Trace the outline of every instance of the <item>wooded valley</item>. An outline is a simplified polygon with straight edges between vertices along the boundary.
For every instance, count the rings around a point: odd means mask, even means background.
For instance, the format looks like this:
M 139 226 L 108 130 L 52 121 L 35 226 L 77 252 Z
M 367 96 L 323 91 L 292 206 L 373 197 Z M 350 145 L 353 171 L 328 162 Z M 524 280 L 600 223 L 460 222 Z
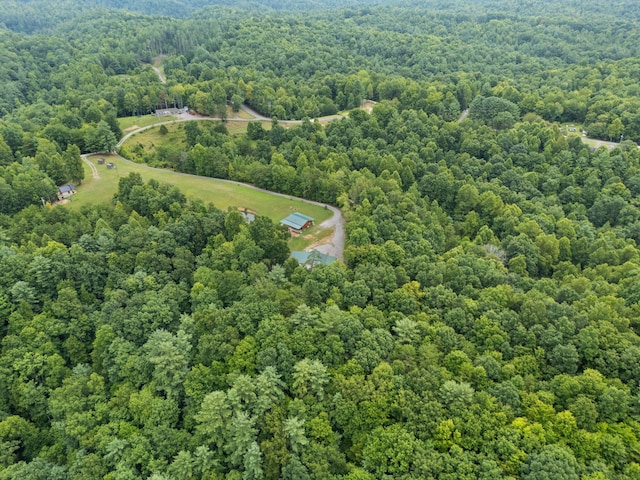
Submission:
M 640 247 L 640 5 L 632 2 L 516 0 L 329 1 L 6 0 L 0 8 L 0 479 L 353 480 L 419 479 L 640 480 Z M 118 149 L 123 158 L 172 171 L 244 182 L 276 192 L 340 206 L 346 221 L 345 260 L 308 269 L 290 257 L 289 232 L 264 215 L 247 224 L 238 209 L 223 210 L 169 184 L 121 175 L 113 202 L 77 208 L 55 204 L 59 186 L 69 182 L 87 189 L 82 154 L 113 151 L 123 134 L 123 118 L 144 119 L 157 109 L 184 108 L 221 121 L 187 121 L 176 127 L 178 141 L 161 142 L 152 149 L 133 139 Z M 272 121 L 247 121 L 244 131 L 230 131 L 225 120 L 245 104 Z

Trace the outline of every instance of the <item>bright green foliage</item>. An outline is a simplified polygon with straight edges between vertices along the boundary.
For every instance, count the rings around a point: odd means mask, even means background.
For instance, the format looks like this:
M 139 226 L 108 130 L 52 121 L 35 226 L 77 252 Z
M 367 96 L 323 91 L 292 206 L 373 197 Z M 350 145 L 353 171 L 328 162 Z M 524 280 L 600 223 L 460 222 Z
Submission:
M 405 475 L 413 470 L 413 463 L 420 448 L 419 444 L 415 438 L 400 425 L 395 425 L 388 428 L 379 427 L 371 432 L 371 438 L 363 452 L 363 464 L 365 468 L 375 474 L 377 478 L 387 475 L 394 477 Z
M 265 477 L 261 466 L 262 456 L 258 444 L 254 441 L 249 447 L 245 455 L 243 467 L 244 467 L 243 475 L 242 476 L 243 480 L 261 480 Z
M 407 479 L 632 479 L 640 469 L 640 352 L 639 321 L 640 164 L 637 71 L 639 9 L 631 2 L 461 2 L 382 3 L 306 2 L 275 1 L 204 9 L 186 20 L 109 11 L 117 2 L 33 1 L 0 3 L 0 16 L 8 29 L 0 34 L 0 412 L 0 479 Z M 82 152 L 113 149 L 121 133 L 116 117 L 184 107 L 225 118 L 228 104 L 245 121 L 244 101 L 270 121 L 241 123 L 191 122 L 174 124 L 152 149 L 127 143 L 131 158 L 182 172 L 224 177 L 280 192 L 339 205 L 345 217 L 345 260 L 308 269 L 289 258 L 286 233 L 265 216 L 247 224 L 241 214 L 190 201 L 176 188 L 138 175 L 122 176 L 114 202 L 73 210 L 45 205 L 56 197 L 56 184 L 83 180 Z M 184 15 L 205 2 L 133 2 L 131 9 Z M 592 136 L 623 142 L 594 150 L 579 137 L 582 127 Z M 355 108 L 328 123 L 313 118 Z M 166 84 L 147 64 L 161 66 Z

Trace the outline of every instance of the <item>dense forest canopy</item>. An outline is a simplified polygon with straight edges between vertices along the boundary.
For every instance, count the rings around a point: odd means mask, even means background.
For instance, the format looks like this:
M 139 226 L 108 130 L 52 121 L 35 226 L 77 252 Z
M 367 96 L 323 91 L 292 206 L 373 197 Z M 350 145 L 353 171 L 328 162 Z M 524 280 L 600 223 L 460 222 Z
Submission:
M 0 479 L 245 479 L 484 479 L 640 480 L 640 103 L 639 6 L 635 2 L 519 1 L 315 2 L 289 1 L 237 2 L 29 0 L 0 2 L 0 245 Z M 122 175 L 112 203 L 78 209 L 50 205 L 60 184 L 71 181 L 85 188 L 81 153 L 112 151 L 122 134 L 119 118 L 175 106 L 222 119 L 245 103 L 273 120 L 270 126 L 247 121 L 246 133 L 233 134 L 220 122 L 185 122 L 175 129 L 176 140 L 154 147 L 128 142 L 118 153 L 132 160 L 175 171 L 247 182 L 270 190 L 340 206 L 346 219 L 345 261 L 306 269 L 289 256 L 288 233 L 262 215 L 247 224 L 238 210 L 223 211 L 189 197 L 172 185 Z M 580 137 L 580 128 L 612 144 L 594 149 Z M 324 127 L 315 117 L 345 113 Z M 366 98 L 374 102 L 370 112 L 358 108 Z M 162 67 L 166 84 L 150 66 Z
M 142 13 L 148 15 L 180 18 L 197 17 L 201 8 L 209 6 L 227 6 L 255 12 L 288 11 L 333 10 L 337 8 L 356 7 L 384 3 L 380 0 L 231 0 L 86 0 L 82 2 L 75 0 L 4 0 L 0 6 L 0 24 L 12 30 L 28 33 L 54 29 L 58 24 L 77 18 L 84 18 L 84 13 L 96 11 L 103 12 L 115 10 Z
M 213 113 L 217 104 L 245 101 L 268 116 L 282 118 L 314 117 L 357 106 L 362 98 L 397 100 L 432 114 L 447 109 L 452 118 L 476 96 L 498 96 L 518 104 L 522 114 L 534 113 L 549 121 L 583 123 L 591 136 L 608 139 L 621 128 L 626 139 L 640 140 L 637 114 L 637 60 L 639 40 L 636 26 L 637 6 L 623 4 L 582 6 L 579 2 L 556 3 L 540 1 L 505 8 L 504 3 L 476 2 L 471 5 L 453 2 L 397 3 L 381 6 L 349 7 L 336 11 L 259 11 L 227 6 L 207 6 L 187 20 L 143 16 L 138 13 L 89 8 L 71 9 L 72 2 L 36 15 L 32 1 L 12 11 L 8 2 L 0 7 L 23 15 L 26 22 L 49 22 L 41 37 L 6 34 L 2 78 L 7 86 L 0 95 L 0 111 L 13 111 L 17 101 L 31 103 L 38 95 L 48 104 L 77 103 L 100 92 L 120 116 L 151 111 L 164 103 L 187 104 L 204 113 Z M 140 61 L 148 63 L 162 54 L 169 84 L 160 86 L 149 70 L 140 72 Z M 69 72 L 83 72 L 82 88 L 69 78 Z M 25 69 L 36 74 L 22 79 Z M 10 16 L 0 13 L 0 20 Z

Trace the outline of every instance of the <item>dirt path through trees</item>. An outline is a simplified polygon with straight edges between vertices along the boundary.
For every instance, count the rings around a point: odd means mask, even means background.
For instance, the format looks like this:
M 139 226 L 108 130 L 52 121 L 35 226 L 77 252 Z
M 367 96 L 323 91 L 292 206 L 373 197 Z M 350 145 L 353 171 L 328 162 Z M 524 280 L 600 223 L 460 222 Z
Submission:
M 160 69 L 152 65 L 151 67 L 153 70 L 157 75 L 158 76 L 161 83 L 166 84 L 166 79 Z

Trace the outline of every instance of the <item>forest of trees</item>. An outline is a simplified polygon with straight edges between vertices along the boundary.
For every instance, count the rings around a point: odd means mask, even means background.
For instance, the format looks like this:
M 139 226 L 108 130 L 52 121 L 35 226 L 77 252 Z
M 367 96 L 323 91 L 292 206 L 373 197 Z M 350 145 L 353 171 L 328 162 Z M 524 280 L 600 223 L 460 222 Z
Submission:
M 359 480 L 416 479 L 640 480 L 640 211 L 639 6 L 623 2 L 461 1 L 343 3 L 130 1 L 46 1 L 13 1 L 0 3 L 0 269 L 0 480 L 192 480 Z M 271 128 L 249 121 L 246 134 L 230 134 L 223 122 L 185 122 L 178 128 L 185 141 L 160 145 L 152 152 L 133 145 L 120 151 L 131 159 L 178 171 L 234 180 L 340 206 L 347 222 L 344 261 L 308 270 L 289 257 L 288 234 L 264 216 L 247 225 L 238 210 L 223 211 L 188 197 L 171 185 L 123 175 L 112 203 L 76 209 L 41 204 L 54 199 L 58 184 L 83 181 L 81 153 L 112 150 L 122 134 L 117 118 L 175 105 L 212 115 L 244 102 L 273 119 Z M 570 121 L 594 137 L 621 142 L 596 149 L 559 128 Z M 162 84 L 148 64 L 160 54 L 168 83 Z M 313 119 L 345 110 L 345 117 L 323 126 Z M 370 114 L 357 108 L 364 98 L 377 101 Z M 293 127 L 279 121 L 304 119 Z

